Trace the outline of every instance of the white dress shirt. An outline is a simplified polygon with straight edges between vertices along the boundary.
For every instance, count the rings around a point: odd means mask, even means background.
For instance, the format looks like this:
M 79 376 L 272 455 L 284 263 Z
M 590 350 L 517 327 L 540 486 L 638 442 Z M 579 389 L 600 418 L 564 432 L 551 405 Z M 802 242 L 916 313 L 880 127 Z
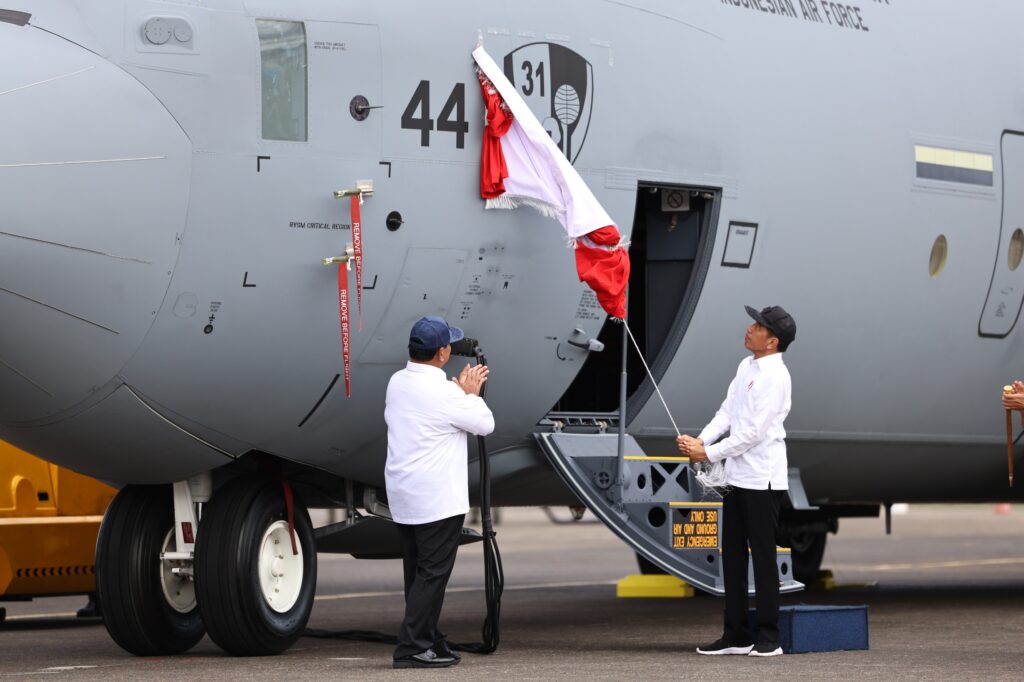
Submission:
M 482 398 L 466 393 L 447 378 L 443 369 L 426 364 L 410 362 L 392 376 L 387 387 L 385 417 L 388 429 L 388 447 L 385 478 L 389 506 L 395 522 L 408 525 L 428 523 L 469 512 L 468 490 L 467 432 L 476 435 L 489 435 L 494 429 L 494 417 Z
M 727 396 L 715 416 L 699 435 L 704 442 L 709 461 L 716 462 L 724 459 L 727 483 L 737 487 L 760 490 L 788 490 L 788 479 L 784 421 L 791 408 L 791 379 L 780 352 L 757 359 L 750 355 L 740 363 L 735 377 L 729 386 Z M 729 436 L 716 443 L 727 431 Z

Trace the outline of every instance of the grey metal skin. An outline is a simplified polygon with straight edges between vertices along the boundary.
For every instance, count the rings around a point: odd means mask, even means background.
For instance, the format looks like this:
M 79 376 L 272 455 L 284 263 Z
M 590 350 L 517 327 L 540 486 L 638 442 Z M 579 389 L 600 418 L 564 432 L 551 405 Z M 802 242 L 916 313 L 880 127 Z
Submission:
M 496 60 L 527 43 L 556 42 L 583 56 L 593 66 L 593 104 L 584 146 L 576 145 L 574 164 L 625 234 L 630 231 L 639 183 L 705 188 L 719 197 L 702 273 L 653 368 L 680 427 L 692 434 L 711 418 L 743 353 L 744 305 L 783 304 L 799 322 L 799 336 L 786 358 L 795 386 L 787 440 L 812 502 L 1006 499 L 999 387 L 1024 370 L 1018 322 L 1024 270 L 1006 266 L 1009 236 L 1024 218 L 1020 200 L 1004 199 L 1004 186 L 1021 173 L 1024 149 L 1010 131 L 1024 129 L 1015 31 L 1024 10 L 1013 3 L 861 2 L 859 28 L 838 25 L 818 2 L 818 20 L 744 8 L 731 2 L 414 2 L 364 3 L 215 0 L 199 4 L 4 0 L 0 6 L 32 15 L 27 25 L 0 21 L 0 437 L 64 466 L 117 483 L 175 482 L 255 450 L 371 486 L 382 486 L 386 439 L 382 411 L 386 381 L 404 362 L 407 329 L 417 316 L 440 313 L 482 341 L 492 367 L 496 496 L 508 503 L 551 503 L 570 498 L 565 488 L 516 477 L 539 466 L 531 434 L 580 369 L 588 351 L 562 342 L 576 327 L 595 338 L 604 320 L 580 303 L 585 294 L 559 225 L 527 209 L 485 212 L 478 193 L 482 110 L 470 53 L 479 33 Z M 262 140 L 258 17 L 304 21 L 308 48 L 308 142 Z M 347 204 L 331 196 L 365 178 L 375 187 L 362 209 L 365 255 L 363 330 L 352 334 L 352 397 L 346 400 L 340 379 L 318 404 L 341 368 L 335 269 L 319 264 L 351 242 Z M 992 155 L 991 186 L 917 176 L 915 144 Z M 453 131 L 404 129 L 400 120 L 421 81 L 430 81 L 430 116 L 436 120 L 457 84 L 464 85 L 467 129 L 461 149 Z M 629 433 L 666 441 L 675 435 L 648 382 L 631 399 Z M 722 266 L 731 221 L 759 225 L 748 268 Z M 154 17 L 189 24 L 190 41 L 150 44 L 142 27 Z M 929 275 L 929 254 L 939 233 L 948 237 L 949 258 L 937 278 Z M 378 108 L 359 121 L 348 110 L 356 94 Z M 392 210 L 404 221 L 394 232 L 385 225 Z

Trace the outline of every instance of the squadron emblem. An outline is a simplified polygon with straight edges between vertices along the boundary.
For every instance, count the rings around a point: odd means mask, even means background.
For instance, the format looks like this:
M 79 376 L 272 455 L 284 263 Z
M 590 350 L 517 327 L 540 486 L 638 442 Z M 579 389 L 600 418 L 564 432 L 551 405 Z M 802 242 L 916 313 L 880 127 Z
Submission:
M 592 109 L 593 81 L 593 66 L 579 54 L 559 44 L 539 42 L 522 46 L 505 56 L 503 67 L 505 73 L 555 142 L 572 164 L 576 161 L 585 141 Z

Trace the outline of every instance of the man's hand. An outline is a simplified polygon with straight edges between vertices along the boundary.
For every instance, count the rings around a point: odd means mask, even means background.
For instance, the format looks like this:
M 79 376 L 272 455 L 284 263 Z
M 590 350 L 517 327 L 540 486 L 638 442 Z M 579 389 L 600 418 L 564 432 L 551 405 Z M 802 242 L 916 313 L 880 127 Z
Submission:
M 1002 402 L 1005 409 L 1010 410 L 1024 410 L 1024 382 L 1017 380 L 1012 385 L 1012 392 L 1002 394 Z
M 690 457 L 691 460 L 696 462 L 707 461 L 707 458 L 703 440 L 686 435 L 679 435 L 676 440 L 678 448 L 681 454 Z
M 468 395 L 474 395 L 479 396 L 483 385 L 486 381 L 489 373 L 489 368 L 484 365 L 478 365 L 474 366 L 466 365 L 463 369 L 458 377 L 452 378 L 452 382 L 458 386 Z

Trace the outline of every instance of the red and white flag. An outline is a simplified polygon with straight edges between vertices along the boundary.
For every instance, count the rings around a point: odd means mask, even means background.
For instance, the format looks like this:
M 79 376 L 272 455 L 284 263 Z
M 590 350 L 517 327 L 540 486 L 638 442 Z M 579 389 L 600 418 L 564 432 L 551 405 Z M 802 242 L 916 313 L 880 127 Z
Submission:
M 626 291 L 630 269 L 629 257 L 616 226 L 564 154 L 557 146 L 500 68 L 480 45 L 472 53 L 477 64 L 487 117 L 482 149 L 481 195 L 486 201 L 486 208 L 512 209 L 522 205 L 532 206 L 544 215 L 558 219 L 574 242 L 578 275 L 595 293 L 603 309 L 612 317 L 624 319 L 626 314 Z

